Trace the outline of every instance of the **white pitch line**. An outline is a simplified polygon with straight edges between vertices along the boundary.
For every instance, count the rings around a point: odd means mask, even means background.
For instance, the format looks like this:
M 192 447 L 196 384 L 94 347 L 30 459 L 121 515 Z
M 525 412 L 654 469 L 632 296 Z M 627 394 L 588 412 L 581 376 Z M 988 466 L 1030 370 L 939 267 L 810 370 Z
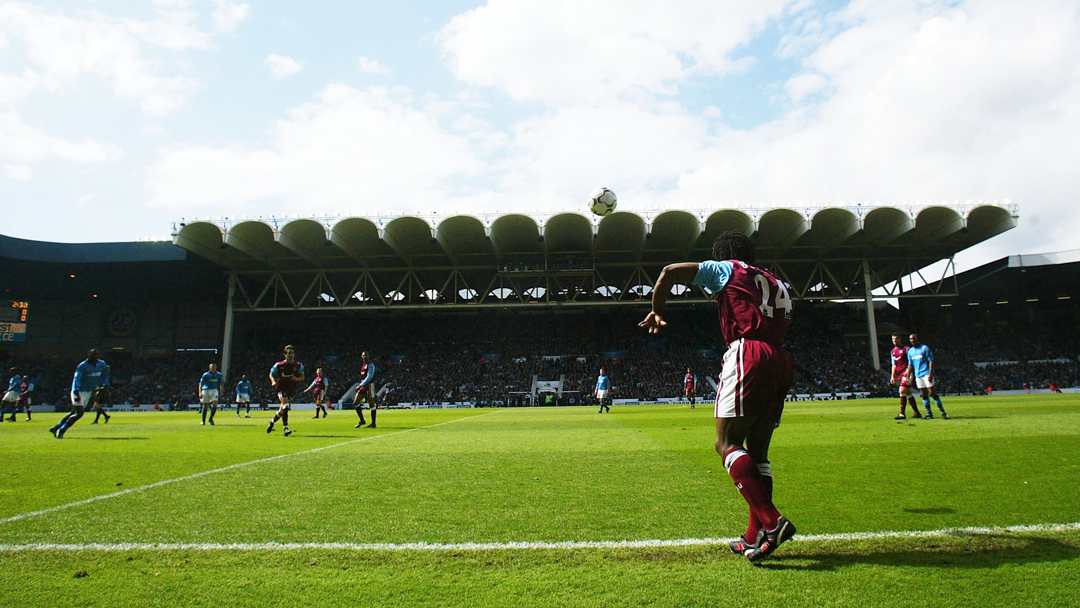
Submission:
M 47 514 L 128 494 L 235 469 L 263 463 L 293 456 L 309 454 L 346 445 L 392 436 L 409 432 L 432 428 L 465 420 L 473 419 L 498 413 L 505 410 L 498 410 L 488 413 L 470 416 L 435 424 L 419 427 L 415 427 L 395 432 L 360 438 L 298 452 L 283 454 L 196 473 L 176 478 L 164 480 L 140 486 L 36 511 L 16 515 L 0 519 L 0 525 L 27 518 Z
M 60 544 L 42 543 L 15 545 L 0 545 L 0 552 L 43 551 L 176 551 L 180 550 L 209 551 L 229 550 L 238 551 L 328 550 L 369 551 L 420 551 L 425 552 L 529 550 L 625 549 L 726 545 L 731 539 L 709 538 L 689 538 L 668 540 L 580 541 L 550 542 L 455 543 L 445 544 L 420 542 L 414 543 L 102 543 Z M 1046 524 L 1000 527 L 976 527 L 943 529 L 922 531 L 895 531 L 827 534 L 797 536 L 788 542 L 811 542 L 861 540 L 895 538 L 920 538 L 1040 532 L 1052 532 L 1080 530 L 1080 522 L 1060 524 Z

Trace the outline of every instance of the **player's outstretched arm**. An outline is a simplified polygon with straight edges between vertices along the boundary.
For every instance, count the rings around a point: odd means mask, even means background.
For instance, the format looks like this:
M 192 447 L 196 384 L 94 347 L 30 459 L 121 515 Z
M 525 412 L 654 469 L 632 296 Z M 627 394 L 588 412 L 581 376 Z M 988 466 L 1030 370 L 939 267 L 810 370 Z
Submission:
M 651 334 L 658 334 L 661 327 L 667 326 L 662 316 L 666 301 L 674 285 L 679 283 L 688 284 L 692 282 L 697 274 L 699 267 L 699 263 L 680 263 L 668 265 L 664 268 L 657 280 L 652 293 L 652 309 L 638 327 L 644 328 Z

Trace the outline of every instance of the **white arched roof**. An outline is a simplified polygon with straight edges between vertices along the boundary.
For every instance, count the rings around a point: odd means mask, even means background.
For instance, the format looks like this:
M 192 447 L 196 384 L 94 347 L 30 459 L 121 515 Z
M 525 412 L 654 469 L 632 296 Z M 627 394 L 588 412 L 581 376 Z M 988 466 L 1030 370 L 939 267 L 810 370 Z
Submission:
M 642 266 L 651 274 L 667 263 L 708 259 L 715 236 L 730 230 L 750 235 L 763 261 L 783 263 L 787 273 L 807 273 L 819 261 L 860 266 L 863 259 L 882 275 L 910 260 L 942 259 L 1017 225 L 1018 208 L 1007 201 L 1003 204 L 978 202 L 875 204 L 840 203 L 802 206 L 620 211 L 604 218 L 574 211 L 539 213 L 401 215 L 365 217 L 335 217 L 180 220 L 174 224 L 174 243 L 218 264 L 237 271 L 362 269 L 397 274 L 390 277 L 392 283 L 406 272 L 437 273 L 452 269 L 477 282 L 507 267 L 531 269 L 560 264 L 586 264 L 602 272 L 608 282 L 619 285 L 637 281 L 630 266 Z

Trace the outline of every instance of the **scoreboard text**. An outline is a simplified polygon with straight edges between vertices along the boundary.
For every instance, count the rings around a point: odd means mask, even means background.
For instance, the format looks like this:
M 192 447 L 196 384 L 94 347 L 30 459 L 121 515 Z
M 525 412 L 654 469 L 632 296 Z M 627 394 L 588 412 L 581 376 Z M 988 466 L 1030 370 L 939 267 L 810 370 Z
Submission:
M 7 301 L 5 306 L 0 309 L 0 343 L 20 343 L 24 341 L 26 336 L 27 321 L 29 304 L 24 301 Z

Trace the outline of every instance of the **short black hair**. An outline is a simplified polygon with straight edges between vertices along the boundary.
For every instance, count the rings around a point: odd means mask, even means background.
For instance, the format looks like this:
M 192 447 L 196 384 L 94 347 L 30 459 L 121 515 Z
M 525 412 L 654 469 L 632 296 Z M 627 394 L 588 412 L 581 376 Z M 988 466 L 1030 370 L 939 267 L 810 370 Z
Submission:
M 896 338 L 902 338 L 902 336 L 901 335 L 897 333 L 893 333 L 891 336 L 891 337 Z
M 87 357 L 88 359 L 97 357 L 100 354 L 97 348 L 91 348 L 88 352 Z
M 739 260 L 751 264 L 756 261 L 756 249 L 751 239 L 744 234 L 736 231 L 726 231 L 719 235 L 714 242 L 712 252 L 713 260 Z
M 16 375 L 17 373 L 17 368 L 15 367 L 11 367 L 9 370 L 9 374 L 12 375 Z

